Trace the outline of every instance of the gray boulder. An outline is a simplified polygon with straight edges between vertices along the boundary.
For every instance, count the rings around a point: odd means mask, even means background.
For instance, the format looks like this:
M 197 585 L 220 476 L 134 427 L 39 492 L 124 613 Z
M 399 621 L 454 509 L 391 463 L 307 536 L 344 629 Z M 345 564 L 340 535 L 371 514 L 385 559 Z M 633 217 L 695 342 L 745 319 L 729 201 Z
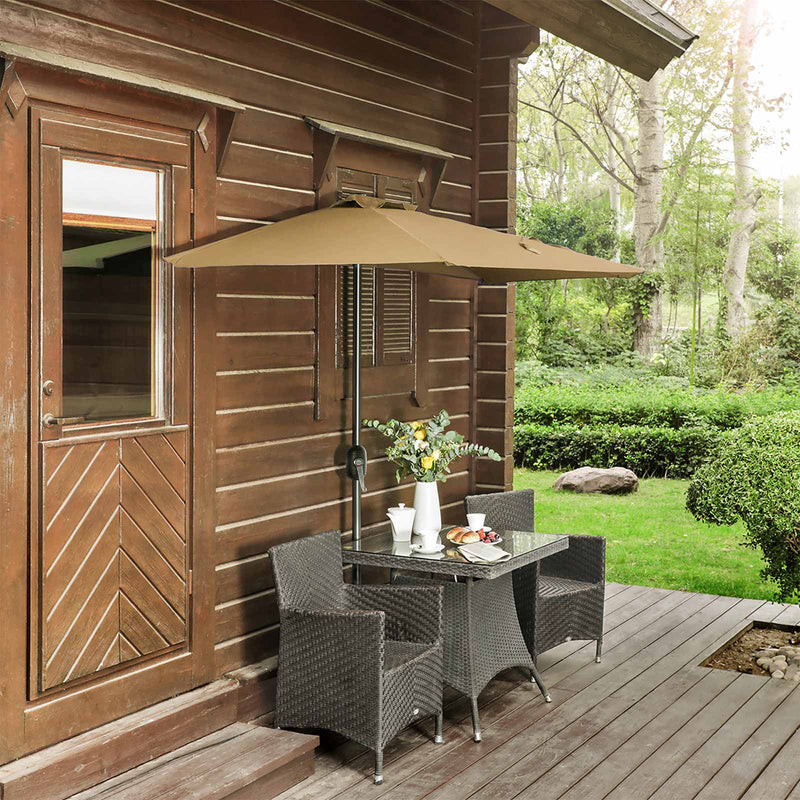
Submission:
M 634 472 L 626 468 L 616 467 L 608 469 L 589 467 L 584 467 L 561 474 L 556 480 L 553 489 L 558 490 L 567 490 L 582 493 L 596 493 L 619 494 L 634 492 L 638 490 L 638 478 Z

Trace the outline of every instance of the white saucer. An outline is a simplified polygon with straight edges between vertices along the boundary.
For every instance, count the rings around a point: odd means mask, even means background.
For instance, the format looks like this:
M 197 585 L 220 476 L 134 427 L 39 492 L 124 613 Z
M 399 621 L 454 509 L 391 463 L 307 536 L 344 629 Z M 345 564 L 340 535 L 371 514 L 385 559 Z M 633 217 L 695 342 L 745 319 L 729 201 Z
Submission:
M 482 529 L 487 533 L 492 532 L 492 528 L 488 526 L 483 526 Z M 482 528 L 475 529 L 468 526 L 467 525 L 467 530 L 472 530 L 470 531 L 476 532 Z
M 440 552 L 444 549 L 444 545 L 440 543 L 435 545 L 433 549 L 424 549 L 423 545 L 414 543 L 410 545 L 412 551 L 418 553 L 422 554 L 429 555 L 435 554 Z

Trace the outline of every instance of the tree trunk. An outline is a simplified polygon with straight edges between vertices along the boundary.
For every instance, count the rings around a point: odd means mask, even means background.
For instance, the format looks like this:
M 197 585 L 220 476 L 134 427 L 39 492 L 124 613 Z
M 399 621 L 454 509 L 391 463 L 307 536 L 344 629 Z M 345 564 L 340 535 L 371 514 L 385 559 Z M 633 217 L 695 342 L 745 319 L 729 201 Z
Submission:
M 744 305 L 744 287 L 752 233 L 756 226 L 756 208 L 760 193 L 754 186 L 752 111 L 748 84 L 753 44 L 757 32 L 756 25 L 757 0 L 745 0 L 738 39 L 733 82 L 733 117 L 732 136 L 734 155 L 735 181 L 735 195 L 732 216 L 732 231 L 723 278 L 726 294 L 727 315 L 726 320 L 726 332 L 733 340 L 743 332 L 746 321 Z
M 661 224 L 662 210 L 664 155 L 664 138 L 663 73 L 660 69 L 650 81 L 639 80 L 639 105 L 637 114 L 639 130 L 639 153 L 634 210 L 634 228 L 635 246 L 638 263 L 646 272 L 659 273 L 663 270 L 664 248 L 659 229 Z M 662 294 L 660 289 L 655 289 L 648 304 L 649 308 L 637 309 L 634 314 L 634 348 L 644 356 L 651 356 L 659 349 L 662 332 Z
M 615 230 L 617 237 L 617 244 L 614 255 L 614 261 L 621 261 L 621 245 L 622 227 L 621 204 L 621 186 L 617 180 L 611 179 L 609 189 L 609 201 L 611 210 L 615 216 Z M 616 126 L 617 104 L 616 88 L 614 84 L 614 75 L 611 65 L 606 65 L 605 82 L 605 87 L 608 98 L 607 116 L 612 124 Z M 616 175 L 619 171 L 619 161 L 610 136 L 607 147 L 607 158 L 609 166 Z
M 555 178 L 555 199 L 559 205 L 565 201 L 566 191 L 566 163 L 563 144 L 561 137 L 560 126 L 555 121 L 552 127 L 556 150 L 557 167 Z

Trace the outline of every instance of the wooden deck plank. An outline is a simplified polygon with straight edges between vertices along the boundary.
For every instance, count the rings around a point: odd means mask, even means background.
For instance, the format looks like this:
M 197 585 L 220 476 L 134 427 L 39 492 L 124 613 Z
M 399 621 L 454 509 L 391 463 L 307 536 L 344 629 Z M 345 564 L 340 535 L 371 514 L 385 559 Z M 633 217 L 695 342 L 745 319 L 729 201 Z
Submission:
M 704 658 L 731 638 L 751 620 L 800 623 L 800 607 L 621 584 L 606 585 L 605 641 L 603 663 L 594 664 L 594 643 L 568 642 L 540 656 L 539 667 L 555 701 L 548 705 L 518 671 L 507 671 L 491 683 L 480 699 L 483 742 L 472 743 L 468 703 L 452 693 L 446 694 L 445 745 L 432 745 L 430 720 L 408 729 L 387 747 L 383 786 L 371 783 L 372 753 L 347 742 L 317 756 L 314 775 L 281 796 L 280 800 L 525 800 L 547 796 L 548 800 L 611 800 L 748 798 L 800 798 L 800 740 L 794 684 L 698 666 Z
M 552 704 L 545 704 L 540 694 L 528 695 L 530 699 L 514 712 L 498 719 L 483 715 L 482 722 L 483 740 L 477 748 L 472 739 L 471 722 L 466 721 L 446 739 L 445 745 L 429 750 L 427 760 L 412 758 L 403 759 L 389 779 L 385 777 L 383 786 L 379 789 L 364 782 L 337 796 L 341 800 L 367 800 L 378 797 L 394 800 L 424 797 L 439 786 L 448 784 L 467 764 L 513 738 L 519 732 L 529 727 L 548 714 L 570 697 L 571 693 L 554 690 Z M 485 721 L 489 721 L 489 727 L 484 727 Z
M 742 800 L 760 800 L 760 798 L 785 798 L 800 781 L 800 733 L 796 731 L 741 797 Z
M 666 682 L 650 695 L 636 703 L 612 697 L 605 699 L 554 737 L 528 753 L 515 764 L 472 796 L 477 800 L 507 800 L 518 795 L 521 787 L 526 787 L 520 796 L 527 798 L 543 794 L 557 797 L 565 792 L 591 768 L 614 753 L 630 736 L 688 695 L 692 700 L 703 703 L 705 693 L 718 694 L 719 687 L 702 680 L 702 676 L 687 672 Z
M 613 790 L 607 796 L 607 800 L 646 800 L 756 693 L 763 687 L 764 681 L 755 676 L 738 675 L 732 683 L 711 703 L 701 710 L 688 722 L 649 755 L 646 751 L 642 753 L 643 761 L 629 764 L 624 775 Z
M 578 721 L 583 725 L 595 725 L 602 727 L 633 704 L 630 700 L 608 697 L 655 660 L 652 655 L 634 659 L 630 657 L 637 652 L 626 650 L 626 644 L 620 644 L 620 651 L 628 651 L 628 658 L 623 657 L 621 666 L 605 673 L 596 681 L 561 705 L 536 725 L 527 729 L 492 753 L 490 758 L 481 760 L 470 766 L 448 785 L 430 794 L 431 800 L 450 800 L 467 797 L 510 769 L 525 755 L 548 742 L 568 726 Z M 651 628 L 671 631 L 685 628 L 690 636 L 696 625 L 691 609 L 684 608 L 696 597 L 701 605 L 708 600 L 708 596 L 694 596 L 654 622 Z M 596 712 L 594 708 L 607 700 Z M 455 793 L 449 791 L 454 787 Z
M 756 691 L 757 686 L 733 672 L 701 670 L 707 673 L 695 687 L 653 719 L 577 781 L 563 795 L 564 800 L 574 800 L 579 797 L 589 800 L 601 800 L 617 789 L 624 779 L 652 753 L 671 741 L 676 749 L 689 745 L 691 739 L 683 729 L 698 719 L 704 719 L 707 726 L 719 726 Z M 629 800 L 633 793 L 626 788 L 617 797 Z M 635 790 L 642 788 L 635 780 L 629 787 Z M 647 769 L 642 778 L 652 778 L 653 773 Z M 520 796 L 520 800 L 528 795 L 526 791 Z M 604 731 L 601 738 L 606 739 L 608 735 Z M 622 719 L 623 726 L 627 726 L 627 720 Z
M 739 748 L 696 796 L 697 800 L 732 800 L 740 797 L 757 778 L 789 738 L 794 735 L 800 725 L 797 696 L 790 695 L 778 707 Z M 739 791 L 731 791 L 734 786 Z M 776 798 L 784 796 L 775 794 Z
M 795 689 L 781 682 L 763 678 L 764 686 L 725 723 L 668 778 L 652 796 L 652 800 L 673 800 L 680 797 L 693 798 L 737 750 L 748 739 L 788 696 Z

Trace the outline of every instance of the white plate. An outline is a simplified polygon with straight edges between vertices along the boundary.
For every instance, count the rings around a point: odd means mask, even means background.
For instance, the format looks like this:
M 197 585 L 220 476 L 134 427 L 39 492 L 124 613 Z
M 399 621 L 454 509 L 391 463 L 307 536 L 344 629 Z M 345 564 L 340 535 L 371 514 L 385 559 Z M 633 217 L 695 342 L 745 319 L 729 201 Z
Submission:
M 502 537 L 498 537 L 497 539 L 490 542 L 484 542 L 482 539 L 480 543 L 484 543 L 492 545 L 496 545 L 502 543 L 503 539 Z M 475 542 L 469 543 L 461 542 L 463 543 L 452 543 L 460 547 L 469 544 L 476 544 Z
M 410 544 L 411 551 L 422 554 L 429 555 L 435 554 L 441 552 L 444 548 L 444 544 L 438 543 L 440 544 L 435 545 L 433 549 L 424 549 L 422 544 Z
M 483 526 L 482 529 L 487 533 L 492 532 L 492 528 L 488 526 Z M 477 529 L 477 530 L 468 526 L 467 526 L 466 530 L 471 530 L 474 532 L 478 532 L 476 531 L 481 529 L 482 528 Z

